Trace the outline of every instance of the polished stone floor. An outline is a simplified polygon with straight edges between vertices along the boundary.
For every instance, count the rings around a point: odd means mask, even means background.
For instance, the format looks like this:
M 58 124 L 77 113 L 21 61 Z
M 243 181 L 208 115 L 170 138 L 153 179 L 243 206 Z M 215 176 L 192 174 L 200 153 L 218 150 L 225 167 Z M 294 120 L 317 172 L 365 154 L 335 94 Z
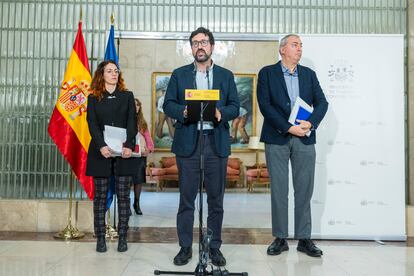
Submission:
M 130 220 L 129 243 L 129 250 L 123 254 L 116 251 L 117 240 L 108 241 L 108 253 L 95 253 L 95 240 L 91 233 L 87 233 L 84 239 L 77 241 L 57 241 L 52 238 L 54 233 L 0 232 L 0 275 L 13 276 L 40 275 L 44 276 L 77 275 L 152 275 L 155 269 L 166 270 L 193 271 L 198 261 L 198 247 L 197 238 L 199 228 L 195 228 L 192 262 L 182 267 L 177 267 L 172 264 L 172 259 L 179 250 L 175 228 L 175 218 L 178 202 L 178 193 L 165 191 L 161 193 L 144 192 L 142 198 L 143 216 L 133 215 Z M 293 275 L 302 276 L 313 275 L 317 276 L 366 275 L 378 276 L 387 275 L 414 275 L 414 249 L 412 242 L 390 242 L 382 243 L 371 241 L 335 241 L 329 240 L 315 241 L 324 252 L 323 258 L 312 258 L 296 251 L 297 240 L 289 240 L 290 250 L 278 256 L 267 256 L 266 249 L 272 238 L 271 233 L 270 206 L 269 193 L 264 192 L 251 194 L 230 192 L 225 194 L 225 214 L 222 251 L 227 259 L 227 269 L 231 272 L 247 272 L 251 275 L 258 276 L 274 275 L 279 276 Z
M 192 271 L 196 266 L 198 258 L 194 252 L 192 262 L 182 267 L 177 267 L 172 264 L 172 258 L 177 252 L 178 248 L 176 244 L 168 243 L 129 243 L 129 251 L 120 254 L 116 250 L 116 240 L 108 243 L 108 253 L 95 253 L 95 242 L 28 241 L 12 241 L 0 240 L 0 275 L 10 276 L 17 275 L 25 276 L 30 275 L 60 276 L 65 275 L 123 275 L 152 275 L 155 269 L 168 270 Z M 362 242 L 358 243 L 342 241 L 334 242 L 319 242 L 320 247 L 324 250 L 324 256 L 320 258 L 312 258 L 296 251 L 296 241 L 289 241 L 290 251 L 278 256 L 266 256 L 266 250 L 267 246 L 259 244 L 224 244 L 222 250 L 227 259 L 228 264 L 226 268 L 232 272 L 247 272 L 251 275 L 259 276 L 270 275 L 282 276 L 289 275 L 305 276 L 310 275 L 320 276 L 363 275 L 382 276 L 399 275 L 414 275 L 414 248 L 405 246 L 400 243 L 380 245 L 373 242 Z M 197 245 L 192 248 L 197 252 Z

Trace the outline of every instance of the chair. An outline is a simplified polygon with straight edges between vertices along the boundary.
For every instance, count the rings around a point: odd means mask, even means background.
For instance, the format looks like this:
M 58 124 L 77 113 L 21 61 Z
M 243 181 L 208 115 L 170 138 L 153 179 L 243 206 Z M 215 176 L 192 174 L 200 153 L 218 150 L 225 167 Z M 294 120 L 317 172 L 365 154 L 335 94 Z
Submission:
M 165 174 L 165 172 L 163 168 L 157 168 L 153 162 L 151 162 L 147 164 L 146 173 L 146 183 L 152 183 L 156 184 L 156 187 L 157 191 L 161 191 L 162 190 L 161 181 L 161 176 Z
M 157 187 L 157 191 L 162 191 L 167 181 L 174 181 L 178 183 L 178 171 L 175 156 L 170 157 L 161 157 L 160 163 L 160 167 L 155 167 L 154 163 L 149 163 L 147 166 L 147 183 L 156 183 Z
M 178 183 L 178 171 L 175 156 L 169 157 L 161 157 L 160 163 L 161 167 L 155 167 L 155 164 L 152 162 L 147 164 L 147 183 L 156 183 L 157 187 L 157 191 L 162 191 L 167 181 L 174 181 Z
M 228 160 L 227 166 L 226 179 L 228 183 L 234 183 L 236 187 L 241 186 L 243 186 L 244 183 L 243 178 L 243 171 L 242 162 L 240 158 L 234 157 L 229 157 Z
M 255 164 L 252 166 L 246 166 L 246 183 L 248 190 L 248 192 L 253 192 L 253 186 L 256 184 L 263 184 L 267 187 L 269 187 L 270 181 L 269 175 L 266 164 Z
M 178 188 L 178 170 L 176 162 L 176 158 L 175 156 L 171 156 L 169 157 L 161 157 L 160 163 L 165 173 L 161 176 L 160 177 L 160 190 L 162 190 L 165 185 L 168 181 L 172 181 L 176 183 Z
M 270 181 L 269 175 L 266 164 L 259 163 L 259 151 L 264 151 L 264 143 L 260 142 L 260 138 L 256 136 L 252 136 L 249 140 L 248 148 L 255 151 L 256 155 L 256 163 L 252 166 L 246 166 L 246 181 L 248 192 L 253 192 L 253 184 L 264 184 L 269 187 Z

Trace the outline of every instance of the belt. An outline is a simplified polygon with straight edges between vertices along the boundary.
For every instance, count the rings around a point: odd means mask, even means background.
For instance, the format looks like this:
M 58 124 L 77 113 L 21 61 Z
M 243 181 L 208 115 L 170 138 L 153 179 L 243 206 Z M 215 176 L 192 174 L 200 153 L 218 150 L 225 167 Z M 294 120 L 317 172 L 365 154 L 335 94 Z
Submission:
M 203 135 L 213 135 L 214 133 L 214 129 L 209 129 L 201 131 L 203 132 Z M 200 131 L 201 130 L 197 131 L 200 132 Z

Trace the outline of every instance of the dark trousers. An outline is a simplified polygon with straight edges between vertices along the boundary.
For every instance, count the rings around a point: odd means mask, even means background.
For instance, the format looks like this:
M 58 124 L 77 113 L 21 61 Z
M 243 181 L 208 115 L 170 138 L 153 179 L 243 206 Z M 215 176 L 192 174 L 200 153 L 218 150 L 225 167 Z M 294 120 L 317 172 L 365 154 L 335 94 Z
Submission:
M 130 187 L 132 183 L 132 176 L 115 176 L 115 183 L 116 191 L 118 202 L 118 231 L 119 235 L 127 235 L 129 217 L 131 213 L 130 206 Z M 105 224 L 106 202 L 107 194 L 110 178 L 103 177 L 94 177 L 95 194 L 93 206 L 94 208 L 94 230 L 96 236 L 105 236 Z
M 225 188 L 227 162 L 228 158 L 222 158 L 217 155 L 214 150 L 214 135 L 204 135 L 204 156 L 205 172 L 204 185 L 207 195 L 208 210 L 207 227 L 212 231 L 212 239 L 210 245 L 211 248 L 220 248 L 222 242 L 221 237 L 221 233 L 223 218 L 223 200 Z M 200 151 L 198 143 L 195 153 L 189 157 L 176 157 L 179 176 L 179 181 L 180 199 L 179 208 L 177 216 L 177 229 L 180 247 L 191 247 L 193 239 L 193 228 L 194 220 L 195 200 L 199 190 L 200 174 Z

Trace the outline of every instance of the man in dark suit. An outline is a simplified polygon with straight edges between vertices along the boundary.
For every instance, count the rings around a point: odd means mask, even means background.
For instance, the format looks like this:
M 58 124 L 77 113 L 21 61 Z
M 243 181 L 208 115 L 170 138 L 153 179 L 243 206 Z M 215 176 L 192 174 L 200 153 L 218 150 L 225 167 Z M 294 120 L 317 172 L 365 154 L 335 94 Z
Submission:
M 179 177 L 180 200 L 177 218 L 177 230 L 181 249 L 174 259 L 174 265 L 186 265 L 192 256 L 193 226 L 194 220 L 195 200 L 198 190 L 200 178 L 200 149 L 198 140 L 201 126 L 200 122 L 190 124 L 187 119 L 187 103 L 185 99 L 185 89 L 220 89 L 220 100 L 216 102 L 215 117 L 213 121 L 207 121 L 203 122 L 204 152 L 204 184 L 207 194 L 208 211 L 207 226 L 212 234 L 210 246 L 210 257 L 214 265 L 221 266 L 225 265 L 226 261 L 219 249 L 222 243 L 221 232 L 223 217 L 223 200 L 225 187 L 227 159 L 230 154 L 230 146 L 229 121 L 237 117 L 239 110 L 239 102 L 234 77 L 232 72 L 213 63 L 211 57 L 215 44 L 213 34 L 207 29 L 200 27 L 192 33 L 189 39 L 193 55 L 195 59 L 194 63 L 179 68 L 173 71 L 165 96 L 163 108 L 166 115 L 176 120 L 174 137 L 171 151 L 176 154 Z
M 271 180 L 272 233 L 276 238 L 268 248 L 267 255 L 277 255 L 289 249 L 286 239 L 288 235 L 288 205 L 289 159 L 291 163 L 293 180 L 295 208 L 295 238 L 299 239 L 297 250 L 314 257 L 320 257 L 322 252 L 311 240 L 311 212 L 310 201 L 313 193 L 316 152 L 315 154 L 316 130 L 327 111 L 328 104 L 319 83 L 314 71 L 309 68 L 298 64 L 302 54 L 302 43 L 298 35 L 290 34 L 281 39 L 279 46 L 279 52 L 282 58 L 278 63 L 262 68 L 259 74 L 257 91 L 259 106 L 264 119 L 261 135 L 261 141 L 265 143 L 266 160 Z M 299 125 L 292 125 L 288 121 L 292 108 L 298 96 L 315 109 L 307 120 L 298 120 Z M 305 135 L 310 132 L 309 136 Z

